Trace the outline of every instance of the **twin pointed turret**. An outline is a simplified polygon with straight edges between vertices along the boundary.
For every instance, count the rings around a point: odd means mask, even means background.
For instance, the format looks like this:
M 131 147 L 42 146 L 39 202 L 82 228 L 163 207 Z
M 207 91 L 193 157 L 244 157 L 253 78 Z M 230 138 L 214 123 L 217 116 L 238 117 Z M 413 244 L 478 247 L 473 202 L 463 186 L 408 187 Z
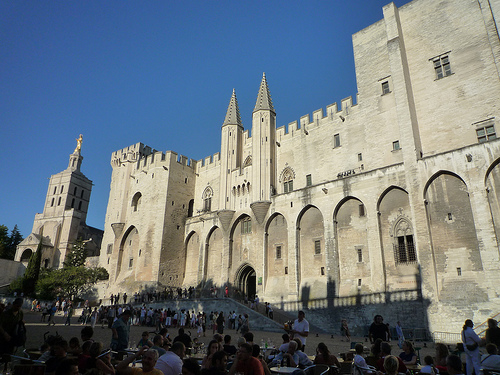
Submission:
M 259 110 L 269 110 L 275 113 L 271 97 L 266 78 L 265 73 L 263 73 L 263 75 L 261 83 L 259 90 L 255 107 L 253 112 L 255 112 Z
M 266 78 L 265 73 L 263 75 L 258 94 L 256 104 L 254 108 L 253 112 L 260 110 L 269 110 L 275 113 L 269 89 Z M 235 92 L 235 88 L 233 91 L 223 124 L 222 126 L 229 125 L 237 125 L 243 127 L 239 110 L 238 103 Z
M 238 104 L 235 92 L 235 89 L 233 89 L 232 97 L 231 98 L 227 111 L 223 126 L 228 125 L 237 125 L 241 127 L 243 127 L 241 120 Z

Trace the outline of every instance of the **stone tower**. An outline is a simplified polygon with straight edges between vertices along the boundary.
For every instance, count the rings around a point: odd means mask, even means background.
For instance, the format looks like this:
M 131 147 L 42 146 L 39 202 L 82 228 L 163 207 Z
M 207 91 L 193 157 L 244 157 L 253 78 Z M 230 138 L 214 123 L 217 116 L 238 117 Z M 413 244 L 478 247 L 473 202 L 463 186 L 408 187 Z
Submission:
M 61 268 L 64 261 L 66 253 L 71 248 L 74 241 L 80 238 L 90 241 L 85 245 L 90 255 L 98 255 L 102 239 L 103 231 L 86 225 L 86 220 L 92 188 L 92 181 L 85 176 L 80 170 L 82 162 L 81 149 L 82 135 L 77 140 L 78 144 L 74 151 L 69 157 L 68 167 L 63 171 L 50 177 L 49 185 L 45 201 L 43 212 L 35 215 L 32 232 L 17 248 L 15 260 L 28 263 L 31 253 L 35 251 L 42 235 L 44 237 L 42 259 L 42 267 Z

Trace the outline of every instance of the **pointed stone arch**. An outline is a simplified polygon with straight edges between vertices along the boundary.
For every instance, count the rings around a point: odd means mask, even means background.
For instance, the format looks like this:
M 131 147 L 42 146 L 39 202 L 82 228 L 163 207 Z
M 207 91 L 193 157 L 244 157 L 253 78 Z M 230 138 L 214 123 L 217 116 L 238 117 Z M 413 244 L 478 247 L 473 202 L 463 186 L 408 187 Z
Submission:
M 245 168 L 252 165 L 252 156 L 250 155 L 248 155 L 245 160 L 243 164 L 243 168 Z
M 234 220 L 230 228 L 229 235 L 229 269 L 236 269 L 242 262 L 247 261 L 251 252 L 253 252 L 252 229 L 252 217 L 244 212 Z
M 282 294 L 283 285 L 288 285 L 289 250 L 288 247 L 288 228 L 285 216 L 279 212 L 275 212 L 270 217 L 265 224 L 264 250 L 264 289 L 268 298 L 274 298 L 278 300 Z
M 359 293 L 359 291 L 366 293 L 372 292 L 371 283 L 366 281 L 371 279 L 370 256 L 368 245 L 368 221 L 363 202 L 359 198 L 352 196 L 347 196 L 338 203 L 334 210 L 333 222 L 335 245 L 338 256 L 338 269 L 335 279 L 337 279 L 338 290 L 339 296 L 353 295 Z
M 191 231 L 186 238 L 184 246 L 185 248 L 184 254 L 185 252 L 184 279 L 184 285 L 195 286 L 199 283 L 198 277 L 200 269 L 200 246 L 201 248 L 200 237 L 196 231 Z
M 205 251 L 203 271 L 205 283 L 209 280 L 213 280 L 213 284 L 217 286 L 217 281 L 220 281 L 223 275 L 222 269 L 223 257 L 223 232 L 221 228 L 217 226 L 213 226 L 208 233 L 205 239 Z
M 424 190 L 424 195 L 428 226 L 435 265 L 435 277 L 437 282 L 440 299 L 444 301 L 454 301 L 458 298 L 466 298 L 469 291 L 469 285 L 466 281 L 467 278 L 476 277 L 476 272 L 483 270 L 482 262 L 474 217 L 470 200 L 468 188 L 463 178 L 451 171 L 441 170 L 429 178 Z M 462 278 L 456 279 L 459 268 Z M 478 291 L 478 295 L 485 294 Z
M 126 269 L 132 269 L 134 260 L 137 256 L 139 248 L 139 236 L 138 229 L 132 224 L 124 233 L 120 242 L 116 272 L 116 278 L 118 278 L 122 272 Z M 143 258 L 147 259 L 147 255 Z M 129 261 L 132 260 L 132 263 Z
M 255 268 L 248 262 L 245 262 L 239 266 L 235 274 L 234 283 L 237 289 L 241 292 L 243 296 L 247 296 L 248 298 L 252 298 L 255 296 L 257 284 L 257 280 Z
M 296 225 L 296 242 L 297 249 L 295 263 L 298 269 L 297 282 L 300 298 L 304 303 L 310 298 L 326 298 L 327 293 L 326 257 L 324 227 L 324 216 L 318 207 L 312 205 L 308 205 L 302 209 L 297 218 Z

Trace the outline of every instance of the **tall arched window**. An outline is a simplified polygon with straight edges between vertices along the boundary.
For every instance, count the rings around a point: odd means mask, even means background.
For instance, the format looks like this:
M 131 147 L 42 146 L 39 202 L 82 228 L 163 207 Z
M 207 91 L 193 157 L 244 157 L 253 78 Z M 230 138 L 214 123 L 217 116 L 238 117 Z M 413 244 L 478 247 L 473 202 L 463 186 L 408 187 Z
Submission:
M 207 187 L 204 191 L 202 198 L 203 200 L 203 211 L 209 212 L 210 210 L 211 212 L 211 200 L 213 195 L 213 191 L 211 187 Z
M 295 175 L 293 171 L 290 167 L 286 167 L 281 174 L 280 180 L 283 184 L 283 192 L 286 193 L 293 191 L 293 182 Z
M 416 253 L 413 236 L 413 230 L 411 225 L 406 219 L 402 218 L 395 224 L 394 235 L 395 242 L 394 245 L 394 252 L 396 264 L 407 263 L 413 263 L 417 261 Z
M 138 210 L 140 203 L 142 195 L 140 192 L 137 192 L 134 196 L 132 200 L 132 208 L 134 212 L 138 211 Z

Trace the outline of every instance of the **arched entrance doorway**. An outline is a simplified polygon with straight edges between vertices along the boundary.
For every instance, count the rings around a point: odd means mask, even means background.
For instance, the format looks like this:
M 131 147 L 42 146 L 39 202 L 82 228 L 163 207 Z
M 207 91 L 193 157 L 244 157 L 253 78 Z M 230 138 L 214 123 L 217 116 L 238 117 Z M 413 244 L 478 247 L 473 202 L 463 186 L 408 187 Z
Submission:
M 254 269 L 249 265 L 244 265 L 240 270 L 237 275 L 237 286 L 240 291 L 246 296 L 250 298 L 254 298 L 256 291 L 256 273 Z

